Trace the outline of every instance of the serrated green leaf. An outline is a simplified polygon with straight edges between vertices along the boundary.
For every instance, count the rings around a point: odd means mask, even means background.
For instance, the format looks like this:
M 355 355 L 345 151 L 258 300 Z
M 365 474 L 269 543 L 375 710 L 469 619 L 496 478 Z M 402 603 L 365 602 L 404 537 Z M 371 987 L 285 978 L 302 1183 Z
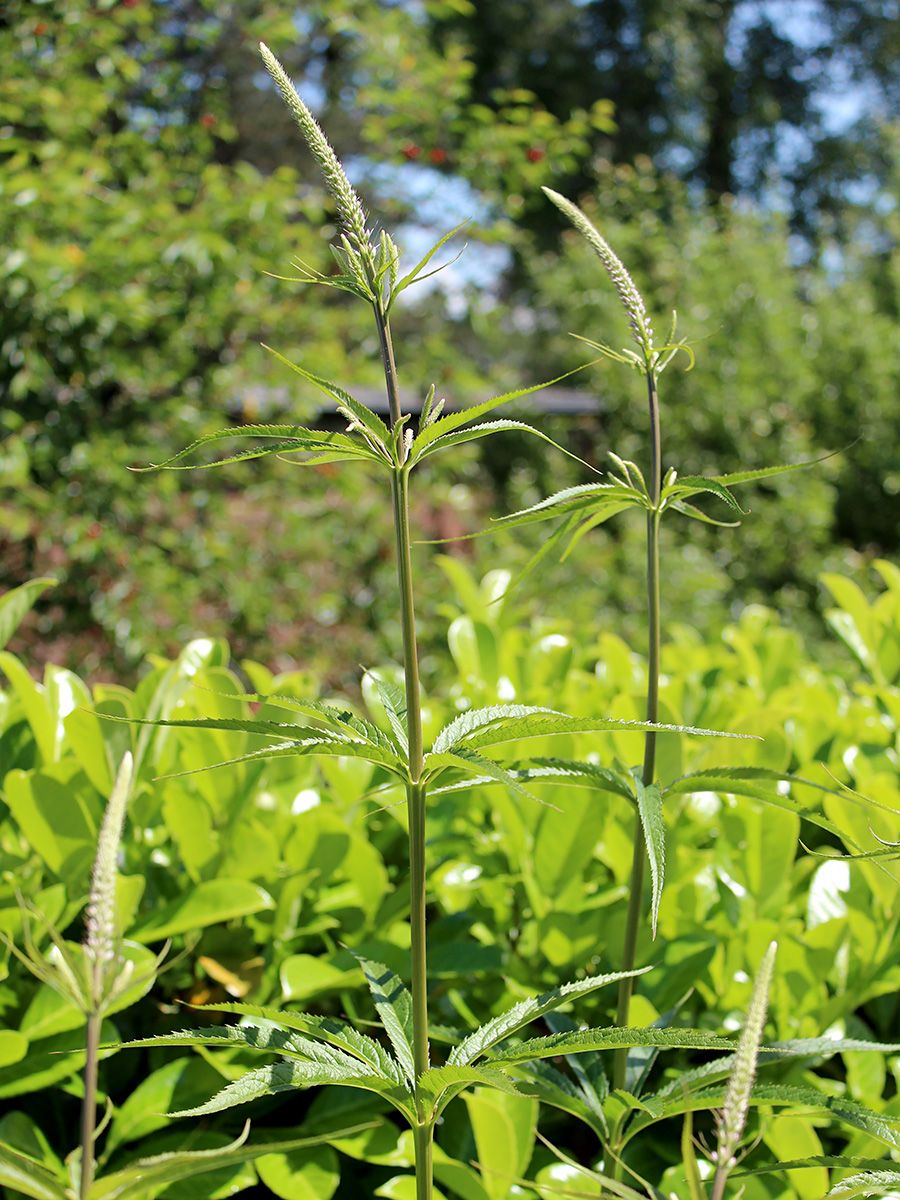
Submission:
M 829 794 L 839 794 L 836 790 L 816 782 L 765 768 L 744 767 L 740 768 L 712 768 L 687 774 L 662 788 L 663 798 L 673 795 L 704 791 L 723 792 L 752 798 L 785 810 L 846 840 L 846 836 L 830 819 L 815 811 L 804 807 L 790 796 L 779 790 L 777 785 L 787 783 L 810 787 Z M 767 783 L 776 787 L 764 787 Z
M 176 1031 L 148 1038 L 132 1040 L 121 1044 L 122 1049 L 186 1046 L 216 1047 L 225 1044 L 237 1045 L 248 1050 L 305 1060 L 325 1066 L 333 1066 L 343 1070 L 357 1071 L 360 1067 L 358 1059 L 329 1044 L 316 1042 L 300 1034 L 266 1022 L 262 1024 L 224 1025 L 191 1030 Z
M 611 1027 L 606 1029 L 590 1029 L 535 1038 L 497 1052 L 490 1061 L 497 1065 L 584 1052 L 643 1046 L 669 1048 L 735 1051 L 735 1041 L 695 1029 L 652 1028 L 640 1029 Z
M 417 281 L 427 278 L 436 272 L 430 272 L 424 276 L 420 274 L 439 250 L 457 233 L 468 223 L 467 219 L 444 234 L 426 253 L 415 265 L 412 269 L 399 279 L 391 289 L 388 307 L 388 313 L 396 297 L 403 291 Z
M 751 1106 L 765 1105 L 807 1108 L 829 1115 L 841 1123 L 860 1130 L 894 1149 L 900 1149 L 900 1134 L 896 1128 L 896 1118 L 889 1118 L 842 1097 L 829 1096 L 810 1087 L 781 1084 L 756 1084 L 750 1098 Z M 689 1111 L 719 1110 L 725 1101 L 725 1087 L 716 1087 L 686 1094 L 674 1093 L 661 1104 L 652 1103 L 645 1097 L 644 1102 L 648 1111 L 637 1114 L 627 1130 L 626 1140 L 630 1140 L 645 1128 L 660 1120 Z
M 226 767 L 273 758 L 317 756 L 360 758 L 377 766 L 382 766 L 402 778 L 406 778 L 406 770 L 396 755 L 362 740 L 353 740 L 322 730 L 316 736 L 265 747 L 232 758 L 196 768 L 170 773 L 158 778 L 163 779 L 180 778 Z
M 379 446 L 385 447 L 389 432 L 387 425 L 377 414 L 336 384 L 294 363 L 265 343 L 260 344 L 280 362 L 315 386 L 339 405 L 347 409 L 361 426 L 363 426 Z
M 646 967 L 632 971 L 592 976 L 563 985 L 543 994 L 520 1001 L 510 1009 L 487 1022 L 465 1038 L 463 1042 L 453 1049 L 447 1061 L 451 1065 L 469 1065 L 495 1045 L 546 1013 L 552 1012 L 576 997 L 589 994 L 601 988 L 628 978 L 636 977 L 646 973 L 652 968 Z
M 710 516 L 697 507 L 683 500 L 674 500 L 669 504 L 668 508 L 699 522 L 721 528 L 736 528 L 742 523 L 739 521 L 723 521 Z
M 513 390 L 493 397 L 479 404 L 447 414 L 420 431 L 414 440 L 408 461 L 411 467 L 419 460 L 427 447 L 439 438 L 475 420 L 503 404 L 513 400 L 536 392 L 560 382 L 592 364 L 585 364 L 553 379 L 534 385 Z
M 558 734 L 573 734 L 593 732 L 622 731 L 640 732 L 649 730 L 664 733 L 678 733 L 687 735 L 747 739 L 754 736 L 679 725 L 650 723 L 643 721 L 632 721 L 607 718 L 573 717 L 551 711 L 544 713 L 538 712 L 525 717 L 505 719 L 471 735 L 466 742 L 467 748 L 478 749 L 515 741 Z
M 545 805 L 544 801 L 525 788 L 518 778 L 518 773 L 512 772 L 503 765 L 477 753 L 466 746 L 460 746 L 453 752 L 445 752 L 441 754 L 430 753 L 425 756 L 423 768 L 424 776 L 429 780 L 439 777 L 445 769 L 455 769 L 475 775 L 468 783 L 469 788 L 483 782 L 491 782 L 505 785 L 516 794 L 539 805 Z M 429 788 L 430 794 L 447 794 L 452 790 L 465 790 L 465 785 L 457 788 Z
M 652 936 L 656 938 L 659 907 L 661 901 L 665 875 L 665 854 L 666 832 L 663 818 L 662 797 L 659 788 L 654 784 L 645 785 L 636 773 L 635 780 L 639 816 L 650 866 L 652 887 L 651 914 L 651 924 Z
M 721 481 L 715 478 L 707 478 L 700 476 L 684 476 L 678 478 L 676 482 L 665 488 L 663 492 L 663 500 L 669 497 L 684 500 L 695 495 L 705 493 L 714 495 L 721 500 L 734 511 L 742 515 L 747 515 L 747 510 L 744 509 Z
M 404 1111 L 408 1111 L 408 1094 L 385 1080 L 382 1076 L 355 1069 L 344 1068 L 330 1064 L 298 1061 L 283 1061 L 252 1070 L 229 1084 L 204 1104 L 194 1108 L 168 1114 L 172 1117 L 201 1116 L 230 1109 L 263 1097 L 324 1085 L 350 1086 L 382 1095 Z
M 583 459 L 566 449 L 546 434 L 525 422 L 505 418 L 487 422 L 483 422 L 455 432 L 443 434 L 422 450 L 415 461 L 419 463 L 428 457 L 455 446 L 503 432 L 509 431 L 525 433 L 538 438 L 566 456 L 583 465 L 587 465 Z
M 557 517 L 564 514 L 585 511 L 592 511 L 598 506 L 613 504 L 626 506 L 632 503 L 644 508 L 644 499 L 636 489 L 624 487 L 620 484 L 599 482 L 566 488 L 530 506 L 493 520 L 492 526 L 499 527 L 519 526 Z
M 618 772 L 597 764 L 552 758 L 536 758 L 529 761 L 532 765 L 517 772 L 522 778 L 536 781 L 545 780 L 550 781 L 556 786 L 570 786 L 594 788 L 611 792 L 633 801 L 635 796 L 627 778 Z
M 333 451 L 355 458 L 370 458 L 375 457 L 365 444 L 342 433 L 329 433 L 306 429 L 302 426 L 270 424 L 248 424 L 216 431 L 198 438 L 164 461 L 144 467 L 132 467 L 133 472 L 140 473 L 162 470 L 180 470 L 211 469 L 273 454 L 296 452 L 326 454 Z M 205 447 L 221 442 L 246 438 L 276 439 L 276 444 L 252 447 L 211 462 L 184 463 L 183 461 Z
M 414 1086 L 416 1079 L 413 1045 L 414 1036 L 412 996 L 402 982 L 386 965 L 355 955 L 361 967 L 383 1026 L 393 1046 L 396 1057 L 409 1083 Z
M 389 680 L 383 679 L 373 672 L 368 672 L 394 735 L 397 744 L 404 754 L 408 754 L 407 706 L 404 690 Z
M 494 1070 L 489 1065 L 467 1066 L 447 1064 L 441 1067 L 429 1069 L 419 1077 L 416 1093 L 421 1102 L 429 1106 L 435 1114 L 439 1114 L 452 1100 L 472 1086 L 490 1087 L 509 1094 L 518 1095 L 522 1094 L 514 1081 L 502 1071 Z
M 475 731 L 513 717 L 523 717 L 538 713 L 552 713 L 556 715 L 554 710 L 544 707 L 509 704 L 466 710 L 452 719 L 437 735 L 431 748 L 431 753 L 440 754 L 451 750 Z
M 199 1011 L 212 1011 L 238 1014 L 258 1018 L 277 1023 L 284 1028 L 310 1034 L 337 1047 L 369 1066 L 389 1080 L 398 1084 L 403 1083 L 403 1077 L 397 1062 L 381 1044 L 339 1019 L 237 1002 L 224 1003 L 196 1006 Z

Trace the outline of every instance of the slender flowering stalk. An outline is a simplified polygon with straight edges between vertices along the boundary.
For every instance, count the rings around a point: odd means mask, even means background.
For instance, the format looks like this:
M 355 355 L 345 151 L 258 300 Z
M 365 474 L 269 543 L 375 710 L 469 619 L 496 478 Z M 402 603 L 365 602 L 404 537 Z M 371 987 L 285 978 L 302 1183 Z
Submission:
M 769 993 L 777 947 L 772 941 L 757 973 L 745 1023 L 736 1053 L 723 1107 L 718 1119 L 718 1145 L 715 1153 L 716 1169 L 713 1183 L 712 1200 L 723 1200 L 725 1185 L 729 1174 L 736 1164 L 736 1153 L 746 1126 L 759 1049 L 765 1025 Z
M 585 238 L 600 259 L 612 282 L 626 311 L 635 341 L 640 350 L 650 357 L 653 345 L 653 331 L 644 301 L 627 269 L 603 237 L 580 209 L 560 194 L 546 187 L 542 189 L 550 200 L 562 211 Z
M 389 236 L 383 233 L 376 249 L 367 230 L 363 207 L 319 125 L 296 92 L 284 70 L 265 45 L 259 45 L 266 66 L 284 98 L 308 146 L 321 167 L 327 185 L 336 202 L 344 230 L 345 265 L 360 286 L 357 292 L 371 303 L 380 345 L 384 377 L 396 454 L 390 461 L 392 509 L 395 533 L 405 682 L 408 765 L 407 804 L 410 874 L 411 987 L 413 1012 L 413 1053 L 416 1078 L 429 1069 L 430 1057 L 428 1026 L 425 850 L 426 788 L 421 779 L 424 754 L 410 530 L 409 494 L 411 430 L 403 430 L 396 362 L 388 317 L 389 293 L 397 281 L 397 250 Z M 433 1123 L 419 1103 L 414 1132 L 417 1200 L 432 1200 Z M 359 422 L 348 412 L 351 430 Z
M 627 269 L 606 241 L 580 209 L 558 193 L 544 187 L 545 193 L 583 235 L 597 255 L 610 278 L 626 311 L 639 354 L 628 351 L 625 359 L 607 347 L 591 343 L 612 358 L 636 365 L 646 379 L 650 444 L 650 469 L 646 487 L 647 509 L 647 557 L 646 580 L 648 635 L 648 676 L 646 698 L 646 722 L 658 722 L 661 627 L 659 534 L 662 484 L 661 434 L 658 377 L 664 365 L 663 355 L 654 348 L 652 326 L 645 303 Z M 622 971 L 629 972 L 634 968 L 639 930 L 647 848 L 642 823 L 637 819 L 634 839 L 630 886 L 622 960 Z M 654 784 L 656 759 L 656 731 L 645 732 L 641 782 L 646 789 Z M 634 978 L 626 976 L 619 985 L 617 1021 L 620 1026 L 628 1026 Z M 613 1083 L 616 1088 L 625 1087 L 628 1051 L 624 1048 L 615 1052 L 613 1066 Z
M 324 133 L 297 92 L 282 66 L 265 44 L 261 42 L 259 47 L 265 66 L 282 95 L 310 150 L 319 164 L 328 187 L 336 202 L 345 234 L 354 245 L 357 252 L 371 258 L 371 241 L 362 204 Z
M 117 862 L 131 784 L 133 761 L 130 753 L 125 753 L 102 821 L 87 913 L 84 948 L 88 975 L 85 990 L 87 1025 L 81 1129 L 81 1165 L 79 1199 L 86 1200 L 93 1183 L 95 1168 L 94 1145 L 96 1134 L 97 1096 L 100 1040 L 104 1012 L 112 996 L 121 992 L 130 978 L 131 962 L 123 965 L 118 961 L 116 901 Z

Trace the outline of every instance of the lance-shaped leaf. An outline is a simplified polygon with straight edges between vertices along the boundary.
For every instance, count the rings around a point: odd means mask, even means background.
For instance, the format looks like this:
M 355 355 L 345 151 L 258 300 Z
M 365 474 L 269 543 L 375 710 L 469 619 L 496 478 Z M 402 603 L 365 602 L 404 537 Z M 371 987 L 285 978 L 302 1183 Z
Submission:
M 609 1131 L 603 1110 L 591 1093 L 550 1064 L 542 1060 L 509 1066 L 505 1069 L 516 1081 L 521 1092 L 537 1099 L 543 1104 L 556 1108 L 581 1121 L 594 1131 L 599 1138 L 608 1138 Z
M 706 478 L 699 476 L 684 476 L 663 488 L 661 499 L 664 502 L 670 499 L 684 500 L 699 494 L 707 493 L 715 496 L 721 500 L 733 511 L 741 516 L 747 515 L 747 511 L 743 508 L 725 485 L 715 478 Z
M 423 275 L 422 273 L 437 252 L 457 233 L 468 223 L 467 219 L 451 229 L 438 240 L 415 265 L 412 269 L 398 280 L 391 289 L 387 309 L 389 313 L 397 296 L 414 283 L 423 281 L 435 274 L 445 266 L 449 266 L 462 253 L 462 249 L 451 262 Z
M 609 718 L 577 717 L 551 711 L 498 720 L 485 729 L 475 731 L 464 740 L 464 745 L 472 750 L 510 742 L 551 735 L 617 731 L 654 731 L 662 733 L 676 733 L 697 736 L 719 737 L 758 740 L 749 735 L 671 724 L 658 724 L 642 721 L 617 720 Z
M 715 481 L 727 487 L 735 486 L 810 468 L 819 464 L 834 456 L 834 451 L 816 459 L 794 464 L 783 464 L 769 467 L 722 474 L 714 477 Z
M 740 768 L 712 768 L 687 774 L 662 788 L 663 800 L 672 795 L 709 791 L 738 795 L 754 799 L 789 812 L 847 841 L 847 835 L 828 818 L 815 810 L 805 807 L 782 789 L 785 784 L 794 784 L 816 789 L 823 793 L 840 794 L 837 790 L 817 782 L 766 768 L 744 767 Z
M 381 1095 L 406 1114 L 410 1111 L 408 1091 L 391 1084 L 381 1076 L 358 1069 L 355 1064 L 353 1070 L 331 1064 L 293 1060 L 282 1061 L 252 1070 L 229 1084 L 204 1104 L 194 1108 L 168 1114 L 173 1117 L 202 1116 L 239 1106 L 264 1097 L 321 1085 L 349 1086 Z
M 431 753 L 440 754 L 451 750 L 474 732 L 508 718 L 523 717 L 538 713 L 559 715 L 555 710 L 545 707 L 507 704 L 466 710 L 455 717 L 438 733 L 431 748 Z
M 424 449 L 417 459 L 417 464 L 426 458 L 455 446 L 503 432 L 511 431 L 524 433 L 530 436 L 535 436 L 566 456 L 584 465 L 589 466 L 585 461 L 562 446 L 542 431 L 527 423 L 517 420 L 505 418 L 476 424 L 455 432 L 447 433 L 440 436 Z
M 264 348 L 280 362 L 309 382 L 337 403 L 339 408 L 346 409 L 353 419 L 371 438 L 387 457 L 386 447 L 390 432 L 383 420 L 373 411 L 336 384 L 292 362 L 271 347 L 262 344 Z
M 395 742 L 404 755 L 408 754 L 408 738 L 406 697 L 403 689 L 389 680 L 383 679 L 371 671 L 366 673 L 372 681 L 394 736 Z
M 616 483 L 593 483 L 566 488 L 528 507 L 495 519 L 491 527 L 516 527 L 570 514 L 593 512 L 606 506 L 618 506 L 615 511 L 632 504 L 645 508 L 645 499 L 637 489 Z
M 666 834 L 662 808 L 662 798 L 659 788 L 654 784 L 645 785 L 636 772 L 635 782 L 639 815 L 651 871 L 651 921 L 652 937 L 656 938 L 659 907 L 661 900 L 665 875 L 665 844 Z
M 205 469 L 223 466 L 272 454 L 299 452 L 321 455 L 332 453 L 339 456 L 371 459 L 376 457 L 366 444 L 343 433 L 328 433 L 306 429 L 300 426 L 280 424 L 249 424 L 220 430 L 200 437 L 164 461 L 144 467 L 131 467 L 134 472 Z M 253 446 L 210 462 L 197 461 L 189 462 L 200 450 L 220 442 L 247 438 L 273 443 Z
M 626 776 L 610 768 L 598 764 L 553 758 L 536 758 L 529 760 L 529 766 L 516 773 L 524 780 L 536 782 L 545 781 L 551 782 L 556 786 L 570 786 L 608 791 L 633 801 L 635 797 L 632 785 Z
M 797 1059 L 826 1060 L 838 1054 L 864 1052 L 883 1054 L 900 1053 L 900 1044 L 867 1041 L 862 1039 L 818 1037 L 819 1038 L 792 1039 L 770 1043 L 758 1052 L 756 1068 L 760 1069 Z M 643 1099 L 650 1105 L 676 1095 L 685 1095 L 729 1078 L 734 1068 L 734 1056 L 725 1056 L 684 1072 Z
M 713 518 L 695 506 L 683 500 L 674 500 L 668 505 L 671 509 L 699 522 L 721 528 L 735 528 L 741 525 L 741 521 L 726 521 Z
M 417 1082 L 416 1095 L 436 1116 L 455 1098 L 473 1086 L 489 1087 L 508 1094 L 521 1095 L 520 1090 L 513 1079 L 501 1071 L 495 1070 L 488 1066 L 477 1067 L 448 1064 L 441 1067 L 430 1069 L 422 1074 Z
M 716 1050 L 735 1051 L 735 1044 L 733 1040 L 695 1029 L 652 1028 L 640 1029 L 612 1027 L 603 1029 L 588 1029 L 536 1038 L 499 1050 L 490 1061 L 498 1065 L 586 1052 L 645 1046 L 675 1049 Z
M 516 794 L 532 802 L 559 810 L 553 805 L 549 805 L 525 787 L 520 780 L 520 773 L 511 771 L 504 766 L 464 746 L 460 746 L 455 751 L 438 754 L 430 753 L 425 756 L 423 767 L 423 778 L 429 781 L 440 778 L 446 770 L 456 770 L 471 774 L 473 778 L 461 781 L 454 785 L 435 788 L 429 787 L 429 794 L 448 794 L 453 791 L 461 791 L 485 782 L 491 782 L 504 785 Z
M 843 1097 L 828 1096 L 811 1087 L 782 1084 L 764 1084 L 756 1083 L 750 1097 L 750 1106 L 790 1106 L 798 1109 L 809 1109 L 828 1116 L 847 1126 L 863 1131 L 895 1150 L 900 1150 L 900 1132 L 897 1128 L 897 1118 L 885 1116 Z M 642 1110 L 632 1119 L 625 1136 L 625 1141 L 629 1141 L 645 1129 L 662 1120 L 691 1111 L 715 1111 L 721 1109 L 725 1101 L 726 1088 L 722 1086 L 683 1094 L 675 1093 L 659 1104 L 644 1096 Z
M 317 756 L 360 758 L 374 765 L 384 767 L 401 778 L 406 779 L 405 768 L 396 755 L 362 740 L 353 740 L 333 735 L 326 735 L 325 731 L 318 731 L 318 736 L 285 742 L 251 751 L 230 759 L 187 770 L 169 773 L 158 778 L 165 779 L 182 777 L 230 766 L 273 758 Z
M 122 1044 L 122 1048 L 155 1048 L 163 1046 L 196 1046 L 213 1047 L 229 1044 L 248 1050 L 294 1058 L 353 1072 L 360 1070 L 359 1060 L 332 1045 L 311 1040 L 300 1033 L 266 1022 L 261 1024 L 224 1025 L 192 1030 L 177 1031 L 144 1039 L 137 1039 Z
M 644 974 L 652 968 L 646 967 L 632 971 L 592 976 L 566 984 L 540 995 L 520 1001 L 510 1009 L 487 1022 L 465 1038 L 451 1053 L 448 1059 L 449 1064 L 465 1065 L 475 1061 L 498 1043 L 545 1014 L 553 1011 L 577 997 L 589 994 L 608 985 Z
M 415 1085 L 413 1005 L 410 993 L 400 979 L 387 966 L 356 955 L 361 967 L 383 1026 L 393 1046 L 395 1054 L 410 1084 Z
M 444 435 L 452 432 L 474 421 L 503 404 L 556 384 L 591 365 L 585 364 L 550 380 L 503 393 L 473 406 L 447 414 L 420 430 L 412 445 L 408 461 L 410 467 L 414 466 L 422 457 L 428 446 Z
M 829 1155 L 815 1155 L 807 1158 L 738 1168 L 730 1177 L 735 1180 L 754 1175 L 767 1175 L 796 1170 L 803 1170 L 816 1168 L 850 1170 L 866 1174 L 884 1169 L 885 1159 L 874 1159 L 851 1156 Z M 842 1195 L 846 1197 L 848 1193 L 834 1190 L 852 1182 L 850 1178 L 843 1180 L 830 1190 L 826 1197 Z M 900 1173 L 895 1183 L 900 1182 Z
M 0 1185 L 12 1191 L 32 1197 L 36 1200 L 67 1200 L 68 1195 L 65 1185 L 56 1174 L 47 1167 L 11 1146 L 0 1142 Z
M 376 1126 L 375 1121 L 325 1133 L 254 1143 L 248 1143 L 249 1121 L 240 1136 L 229 1144 L 215 1149 L 178 1151 L 136 1160 L 117 1171 L 103 1175 L 91 1189 L 90 1200 L 119 1200 L 161 1190 L 166 1185 L 225 1167 L 230 1167 L 275 1153 L 284 1153 L 330 1143 L 334 1139 L 351 1136 Z
M 201 1011 L 212 1011 L 238 1014 L 276 1023 L 284 1029 L 310 1034 L 344 1051 L 381 1074 L 387 1079 L 399 1084 L 403 1082 L 403 1077 L 398 1063 L 388 1051 L 377 1041 L 337 1018 L 277 1009 L 238 1002 L 224 1002 L 196 1007 Z
M 357 734 L 374 744 L 386 749 L 395 748 L 393 741 L 374 724 L 343 706 L 325 701 L 302 699 L 277 693 L 270 694 L 256 693 L 221 693 L 202 688 L 199 690 L 222 699 L 252 703 L 284 709 L 323 721 L 336 732 Z

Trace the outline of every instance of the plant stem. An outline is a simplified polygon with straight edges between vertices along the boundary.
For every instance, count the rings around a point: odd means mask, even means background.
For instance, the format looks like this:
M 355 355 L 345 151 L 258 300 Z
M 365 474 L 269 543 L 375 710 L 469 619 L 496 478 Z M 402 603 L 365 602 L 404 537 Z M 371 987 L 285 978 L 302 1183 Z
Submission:
M 660 651 L 660 605 L 659 504 L 662 480 L 661 463 L 661 437 L 658 394 L 655 375 L 648 365 L 647 382 L 651 445 L 651 460 L 649 490 L 653 509 L 647 516 L 647 563 L 648 677 L 646 707 L 646 721 L 654 723 L 658 720 L 659 667 Z M 645 842 L 640 820 L 636 816 L 636 825 L 630 887 L 621 970 L 628 971 L 634 968 L 642 903 L 645 862 Z M 656 732 L 646 731 L 644 739 L 644 755 L 641 779 L 646 787 L 654 781 L 656 749 Z M 634 980 L 629 978 L 621 981 L 618 994 L 617 1025 L 628 1026 Z M 623 1088 L 625 1081 L 629 1049 L 623 1048 L 615 1052 L 613 1070 L 613 1084 L 615 1088 Z
M 407 787 L 410 887 L 411 987 L 413 1007 L 413 1053 L 416 1078 L 428 1069 L 430 1060 L 428 1028 L 427 976 L 425 835 L 426 813 L 426 787 L 420 781 L 424 755 L 409 516 L 409 471 L 400 465 L 392 473 L 392 500 L 396 543 L 402 631 L 407 720 L 409 783 Z M 414 1133 L 416 1158 L 416 1200 L 431 1200 L 433 1168 L 432 1161 L 433 1125 L 425 1121 L 423 1112 L 419 1111 Z M 389 325 L 382 312 L 376 309 L 387 391 L 393 427 L 400 418 L 399 393 Z
M 728 1172 L 724 1164 L 717 1166 L 714 1178 L 711 1200 L 723 1200 L 725 1192 L 725 1185 L 727 1180 Z
M 81 1123 L 81 1144 L 82 1154 L 79 1195 L 81 1200 L 86 1200 L 93 1183 L 95 1166 L 94 1153 L 99 1054 L 102 1019 L 102 1015 L 96 1011 L 88 1014 L 86 1045 L 86 1057 L 84 1071 L 84 1093 Z
M 415 1126 L 414 1133 L 414 1138 L 416 1169 L 416 1200 L 432 1200 L 433 1152 L 433 1133 L 434 1127 L 432 1123 Z
M 397 376 L 389 321 L 380 308 L 376 308 L 376 321 L 378 329 L 387 396 L 389 404 L 390 422 L 392 428 L 400 418 L 401 414 Z

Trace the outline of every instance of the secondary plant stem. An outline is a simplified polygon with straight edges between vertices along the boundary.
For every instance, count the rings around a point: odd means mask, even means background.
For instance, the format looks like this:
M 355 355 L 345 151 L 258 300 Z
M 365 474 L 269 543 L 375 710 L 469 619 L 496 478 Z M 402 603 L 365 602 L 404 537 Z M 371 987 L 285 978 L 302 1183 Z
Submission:
M 409 514 L 409 471 L 401 465 L 392 474 L 392 496 L 401 615 L 407 720 L 409 783 L 407 788 L 410 888 L 411 987 L 413 1007 L 413 1056 L 416 1078 L 428 1070 L 430 1057 L 428 1032 L 425 851 L 426 789 L 420 781 L 423 763 L 423 741 Z M 432 1200 L 432 1151 L 433 1129 L 419 1110 L 414 1133 L 416 1157 L 416 1200 Z M 384 363 L 386 387 L 394 426 L 400 417 L 397 378 L 389 327 L 382 315 L 376 310 Z
M 647 602 L 648 624 L 648 676 L 646 710 L 646 721 L 656 723 L 658 719 L 659 668 L 660 648 L 660 607 L 659 506 L 662 481 L 661 474 L 661 438 L 658 395 L 655 376 L 648 363 L 647 383 L 651 446 L 651 460 L 649 488 L 653 510 L 647 514 Z M 621 970 L 628 971 L 634 968 L 641 911 L 646 852 L 643 831 L 637 816 L 630 886 Z M 656 733 L 648 730 L 645 734 L 642 781 L 646 787 L 654 781 L 656 749 Z M 628 1025 L 634 980 L 627 978 L 620 982 L 618 995 L 617 1024 L 621 1027 Z M 622 1088 L 625 1082 L 628 1054 L 627 1047 L 614 1052 L 613 1082 L 614 1088 Z
M 99 1013 L 94 1012 L 89 1015 L 87 1024 L 86 1055 L 84 1074 L 84 1093 L 81 1123 L 81 1145 L 82 1153 L 79 1196 L 81 1200 L 86 1200 L 93 1183 L 95 1165 L 94 1154 L 99 1052 L 102 1018 Z

